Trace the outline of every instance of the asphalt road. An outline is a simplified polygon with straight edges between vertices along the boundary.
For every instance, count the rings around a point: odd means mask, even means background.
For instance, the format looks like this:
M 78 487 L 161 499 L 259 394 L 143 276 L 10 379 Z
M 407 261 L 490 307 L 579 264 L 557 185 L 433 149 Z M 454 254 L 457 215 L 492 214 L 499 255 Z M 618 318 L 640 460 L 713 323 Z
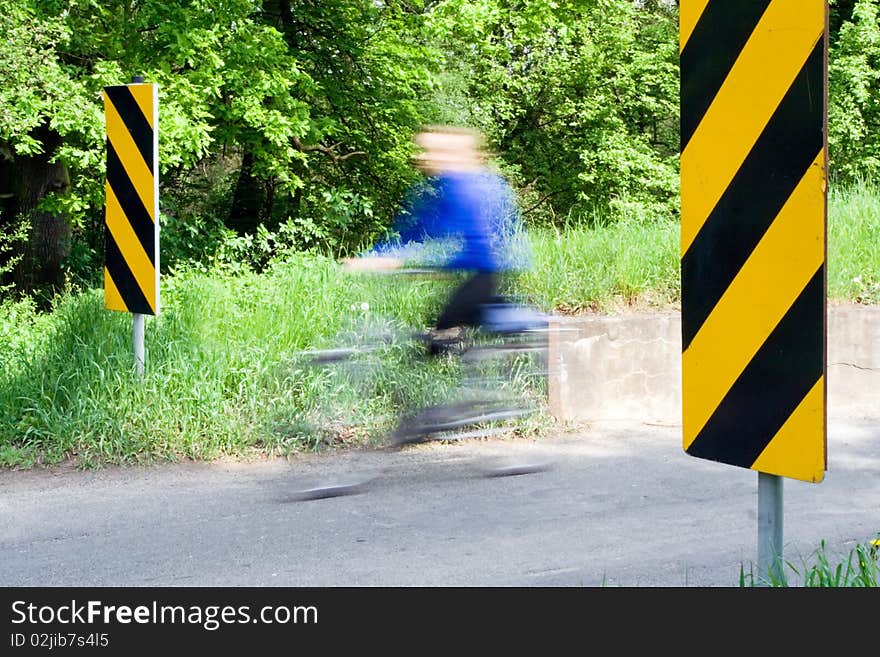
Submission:
M 517 440 L 422 446 L 396 453 L 342 453 L 249 463 L 191 463 L 82 472 L 70 469 L 0 472 L 0 586 L 421 586 L 734 587 L 757 563 L 758 473 L 689 456 L 682 451 L 680 427 L 622 423 L 590 426 L 577 433 L 537 441 Z M 819 485 L 783 479 L 784 557 L 799 569 L 809 563 L 823 540 L 830 558 L 844 558 L 857 542 L 866 542 L 880 532 L 880 417 L 852 415 L 828 419 L 828 472 Z M 306 500 L 302 494 L 314 486 L 347 485 L 369 475 L 377 477 L 351 495 Z M 502 477 L 498 468 L 527 464 L 544 466 L 539 472 Z

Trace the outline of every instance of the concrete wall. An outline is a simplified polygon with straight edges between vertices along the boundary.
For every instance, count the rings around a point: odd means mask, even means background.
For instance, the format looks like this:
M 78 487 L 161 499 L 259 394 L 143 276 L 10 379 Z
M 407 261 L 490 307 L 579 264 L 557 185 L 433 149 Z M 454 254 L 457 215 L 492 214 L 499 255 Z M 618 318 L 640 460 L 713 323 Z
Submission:
M 560 330 L 551 334 L 549 354 L 549 400 L 551 412 L 560 420 L 595 421 L 627 419 L 663 423 L 681 423 L 681 328 L 679 312 L 644 312 L 619 315 L 560 318 L 554 323 Z M 873 416 L 880 415 L 880 306 L 829 306 L 827 320 L 828 412 L 862 413 Z

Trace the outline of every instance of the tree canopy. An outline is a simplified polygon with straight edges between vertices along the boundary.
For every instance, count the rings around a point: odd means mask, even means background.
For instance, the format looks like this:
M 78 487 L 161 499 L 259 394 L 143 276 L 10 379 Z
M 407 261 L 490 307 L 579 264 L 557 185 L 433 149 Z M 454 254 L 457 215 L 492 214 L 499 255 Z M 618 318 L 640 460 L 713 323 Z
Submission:
M 186 259 L 210 261 L 222 239 L 278 241 L 341 255 L 361 248 L 386 229 L 413 174 L 409 164 L 412 132 L 425 123 L 464 123 L 484 130 L 503 170 L 515 183 L 527 221 L 556 224 L 610 221 L 626 216 L 676 220 L 678 203 L 678 4 L 662 0 L 0 0 L 0 230 L 0 274 L 19 291 L 56 290 L 76 280 L 97 285 L 102 265 L 105 135 L 101 89 L 141 77 L 159 86 L 161 211 L 164 268 Z M 843 183 L 879 173 L 878 98 L 880 79 L 880 0 L 831 0 L 830 114 L 831 178 Z

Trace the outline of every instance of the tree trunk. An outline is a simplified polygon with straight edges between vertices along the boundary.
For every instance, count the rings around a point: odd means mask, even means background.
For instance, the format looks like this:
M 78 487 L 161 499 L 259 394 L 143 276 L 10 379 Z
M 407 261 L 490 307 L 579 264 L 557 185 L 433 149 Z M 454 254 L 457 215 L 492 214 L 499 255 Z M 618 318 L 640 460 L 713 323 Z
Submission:
M 254 234 L 258 225 L 262 222 L 265 217 L 267 202 L 265 185 L 253 175 L 253 169 L 254 158 L 250 152 L 246 151 L 243 156 L 227 222 L 227 226 L 241 235 L 248 233 Z
M 30 224 L 27 241 L 19 252 L 21 257 L 12 272 L 12 282 L 18 291 L 28 293 L 44 290 L 50 295 L 64 290 L 65 280 L 62 264 L 70 250 L 71 228 L 67 216 L 52 214 L 37 208 L 40 201 L 51 193 L 66 194 L 70 188 L 69 172 L 64 164 L 49 162 L 52 156 L 61 144 L 61 137 L 47 128 L 40 128 L 34 132 L 43 145 L 43 153 L 32 156 L 13 156 L 13 160 L 0 163 L 0 167 L 8 168 L 6 177 L 8 192 L 11 196 L 6 207 L 9 214 L 4 222 L 6 231 L 26 221 Z

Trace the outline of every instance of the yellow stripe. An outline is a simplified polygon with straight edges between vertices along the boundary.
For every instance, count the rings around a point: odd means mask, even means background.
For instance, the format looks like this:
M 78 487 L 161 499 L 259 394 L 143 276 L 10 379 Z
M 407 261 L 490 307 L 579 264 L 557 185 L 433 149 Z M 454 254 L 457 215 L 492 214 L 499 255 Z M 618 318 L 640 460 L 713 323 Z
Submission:
M 106 193 L 106 223 L 121 253 L 154 313 L 155 311 L 155 293 L 156 271 L 138 238 L 124 214 L 114 193 L 109 183 L 105 183 Z
M 709 0 L 682 0 L 680 3 L 679 16 L 680 32 L 680 53 L 682 52 L 707 4 Z
M 107 95 L 105 93 L 105 107 L 107 136 L 120 159 L 128 177 L 134 186 L 144 206 L 155 223 L 155 180 L 150 166 L 148 166 L 132 138 L 128 129 Z
M 109 310 L 114 310 L 127 312 L 128 309 L 121 296 L 107 268 L 105 266 L 104 271 L 105 308 Z
M 155 130 L 154 113 L 155 108 L 154 91 L 154 84 L 130 84 L 128 88 L 140 108 L 151 128 Z
M 768 7 L 681 156 L 680 168 L 684 174 L 681 181 L 681 255 L 685 253 L 760 135 L 781 100 L 804 65 L 813 48 L 824 32 L 824 12 L 822 3 L 799 0 L 775 0 Z
M 819 483 L 824 479 L 825 463 L 824 414 L 824 377 L 821 377 L 777 433 L 752 466 L 757 471 L 789 477 L 813 483 Z
M 768 230 L 711 313 L 682 356 L 682 384 L 684 448 L 688 448 L 746 366 L 823 262 L 825 252 L 824 229 L 824 155 L 820 152 Z

